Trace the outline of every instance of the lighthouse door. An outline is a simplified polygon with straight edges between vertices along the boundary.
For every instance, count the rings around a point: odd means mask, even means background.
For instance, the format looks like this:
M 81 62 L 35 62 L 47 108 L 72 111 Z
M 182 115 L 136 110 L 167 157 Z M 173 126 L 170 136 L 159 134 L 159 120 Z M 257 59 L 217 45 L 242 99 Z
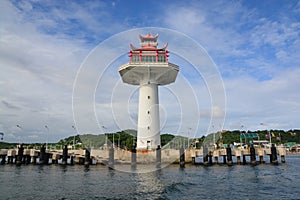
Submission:
M 151 141 L 147 141 L 147 149 L 148 151 L 151 147 Z

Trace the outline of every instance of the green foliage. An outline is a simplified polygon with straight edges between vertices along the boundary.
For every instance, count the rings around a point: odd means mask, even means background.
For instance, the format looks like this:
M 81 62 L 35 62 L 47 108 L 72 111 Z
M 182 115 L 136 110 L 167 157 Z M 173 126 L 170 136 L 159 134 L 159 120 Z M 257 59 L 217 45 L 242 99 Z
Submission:
M 300 130 L 291 130 L 287 131 L 281 130 L 260 130 L 256 131 L 252 131 L 252 133 L 257 133 L 259 137 L 260 138 L 256 138 L 253 140 L 265 140 L 269 141 L 269 135 L 271 135 L 271 139 L 272 143 L 280 144 L 282 143 L 293 142 L 300 143 Z M 236 130 L 232 131 L 227 131 L 223 133 L 222 134 L 222 139 L 224 144 L 230 144 L 234 142 L 239 142 L 240 140 L 240 133 L 248 133 L 251 131 L 244 132 L 240 132 L 239 130 Z
M 229 131 L 222 133 L 222 136 L 223 144 L 232 144 L 234 142 L 240 142 L 240 133 L 242 133 L 238 130 L 232 130 L 234 131 Z
M 131 150 L 136 141 L 137 130 L 125 130 L 119 132 L 113 133 L 99 134 L 101 135 L 88 134 L 72 136 L 63 139 L 56 143 L 48 144 L 48 147 L 52 148 L 61 149 L 65 145 L 73 145 L 75 142 L 75 148 L 78 149 L 86 148 L 87 146 L 98 149 L 106 147 L 106 140 L 107 142 L 107 147 L 110 147 L 114 143 L 115 147 L 120 146 L 120 148 L 125 149 Z M 188 144 L 193 147 L 200 148 L 204 142 L 210 144 L 213 139 L 213 134 L 209 134 L 208 136 L 202 136 L 201 138 L 189 139 L 185 137 L 181 136 L 175 136 L 171 134 L 161 134 L 161 144 L 163 148 L 173 148 L 177 149 L 181 146 L 185 146 L 185 149 Z M 251 133 L 257 133 L 259 137 L 259 140 L 269 140 L 269 133 L 272 137 L 272 143 L 276 143 L 278 144 L 282 143 L 293 142 L 300 143 L 300 130 L 291 130 L 287 131 L 281 130 L 260 130 L 258 131 L 251 131 Z M 216 143 L 231 144 L 235 142 L 240 142 L 240 133 L 249 133 L 249 131 L 232 130 L 234 131 L 228 131 L 216 134 Z M 13 143 L 0 142 L 0 149 L 16 148 L 17 144 Z M 38 149 L 43 145 L 42 144 L 34 143 L 32 144 L 25 144 L 24 147 L 29 149 L 33 148 Z M 257 138 L 253 139 L 256 140 Z
M 175 136 L 171 134 L 162 134 L 161 137 L 161 146 L 165 146 L 167 144 L 172 140 L 173 140 L 173 139 Z
M 0 149 L 11 149 L 16 148 L 17 144 L 15 143 L 0 142 Z
M 104 134 L 107 135 L 108 139 L 108 143 L 110 146 L 113 142 L 117 147 L 120 143 L 120 148 L 125 149 L 131 150 L 133 146 L 133 144 L 136 144 L 136 138 L 137 132 L 136 130 L 132 130 L 128 129 L 130 130 L 126 130 L 114 133 L 108 133 Z

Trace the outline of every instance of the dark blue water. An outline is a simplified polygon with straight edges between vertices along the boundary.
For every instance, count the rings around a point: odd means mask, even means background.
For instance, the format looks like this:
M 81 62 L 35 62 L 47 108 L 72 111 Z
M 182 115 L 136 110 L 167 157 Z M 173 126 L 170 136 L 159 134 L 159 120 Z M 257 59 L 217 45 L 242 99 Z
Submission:
M 120 172 L 113 170 L 109 170 L 104 166 L 90 166 L 88 170 L 83 166 L 69 166 L 53 165 L 45 166 L 31 165 L 18 167 L 13 165 L 8 165 L 0 166 L 0 199 L 300 199 L 300 155 L 286 156 L 286 164 L 273 165 L 267 164 L 255 166 L 241 166 L 235 165 L 231 167 L 225 166 L 213 166 L 209 167 L 188 165 L 185 169 L 179 169 L 179 165 L 172 165 L 159 171 L 148 173 L 140 174 Z

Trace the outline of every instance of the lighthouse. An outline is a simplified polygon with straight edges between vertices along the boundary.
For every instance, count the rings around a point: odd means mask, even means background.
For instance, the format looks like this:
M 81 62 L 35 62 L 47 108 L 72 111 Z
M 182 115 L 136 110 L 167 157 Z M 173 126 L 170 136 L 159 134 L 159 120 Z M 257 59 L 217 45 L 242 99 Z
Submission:
M 139 86 L 139 96 L 138 119 L 137 142 L 137 150 L 149 150 L 154 149 L 161 145 L 160 134 L 159 98 L 158 95 L 158 86 L 166 85 L 175 82 L 179 69 L 177 65 L 168 62 L 169 53 L 166 49 L 168 45 L 167 42 L 162 48 L 158 48 L 158 35 L 153 36 L 150 33 L 144 36 L 139 35 L 140 41 L 140 48 L 135 47 L 134 45 L 130 44 L 129 58 L 129 62 L 119 67 L 119 73 L 124 83 Z

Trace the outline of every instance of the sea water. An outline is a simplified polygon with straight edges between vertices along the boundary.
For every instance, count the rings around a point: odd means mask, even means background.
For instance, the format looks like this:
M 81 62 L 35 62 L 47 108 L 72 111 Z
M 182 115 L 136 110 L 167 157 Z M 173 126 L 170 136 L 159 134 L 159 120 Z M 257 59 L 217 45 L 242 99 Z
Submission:
M 255 166 L 247 165 L 221 166 L 215 165 L 210 167 L 189 165 L 182 169 L 177 165 L 170 165 L 163 169 L 148 173 L 129 173 L 116 170 L 110 170 L 106 166 L 98 165 L 90 166 L 89 168 L 79 165 L 68 166 L 56 165 L 47 165 L 43 166 L 35 165 L 29 165 L 17 166 L 8 164 L 0 166 L 0 199 L 100 199 L 190 199 L 300 199 L 300 155 L 291 155 L 286 157 L 286 163 L 277 165 L 267 164 L 263 164 Z

